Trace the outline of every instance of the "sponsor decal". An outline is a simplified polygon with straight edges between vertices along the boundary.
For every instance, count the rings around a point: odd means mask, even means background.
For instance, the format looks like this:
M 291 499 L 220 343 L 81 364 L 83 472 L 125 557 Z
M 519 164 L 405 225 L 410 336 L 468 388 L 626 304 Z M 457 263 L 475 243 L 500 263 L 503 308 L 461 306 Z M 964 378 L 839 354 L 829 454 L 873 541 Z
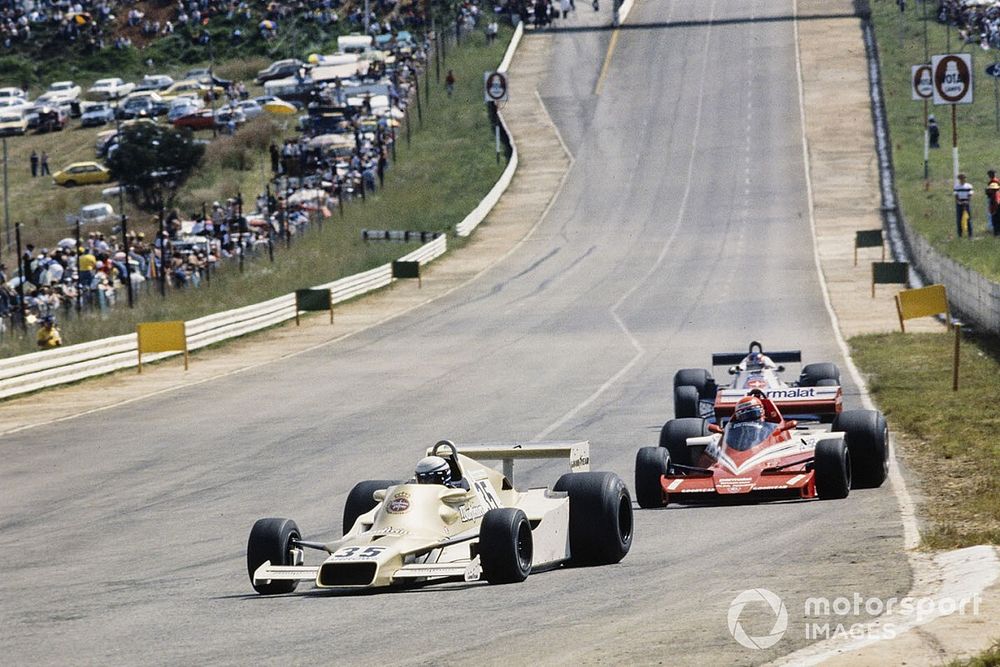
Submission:
M 462 522 L 472 521 L 485 515 L 487 510 L 484 506 L 477 502 L 473 503 L 467 503 L 458 507 L 458 509 Z
M 754 481 L 752 477 L 736 477 L 732 478 L 722 478 L 716 480 L 717 489 L 719 493 L 738 493 L 746 491 L 753 487 Z
M 408 534 L 408 531 L 401 529 L 393 527 L 385 527 L 371 532 L 372 535 L 380 536 L 395 535 L 404 535 Z
M 767 390 L 766 395 L 772 399 L 791 399 L 812 398 L 816 397 L 815 388 L 811 387 L 795 387 L 793 388 Z
M 589 456 L 581 456 L 580 458 L 574 459 L 570 461 L 570 468 L 573 469 L 582 466 L 589 466 L 590 462 Z
M 407 512 L 409 510 L 410 506 L 409 494 L 405 492 L 396 492 L 386 504 L 386 512 L 393 514 L 399 514 Z

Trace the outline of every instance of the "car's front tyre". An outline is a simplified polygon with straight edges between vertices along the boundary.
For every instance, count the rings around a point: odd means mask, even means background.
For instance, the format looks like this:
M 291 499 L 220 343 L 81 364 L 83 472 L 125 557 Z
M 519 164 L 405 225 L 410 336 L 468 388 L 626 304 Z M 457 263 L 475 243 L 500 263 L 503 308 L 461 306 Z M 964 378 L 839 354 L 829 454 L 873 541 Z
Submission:
M 530 525 L 524 512 L 517 508 L 500 508 L 489 510 L 484 516 L 480 527 L 479 552 L 483 575 L 490 584 L 520 583 L 530 575 L 533 556 L 533 539 Z
M 292 540 L 301 538 L 301 534 L 295 522 L 284 518 L 265 518 L 257 521 L 251 529 L 247 549 L 247 567 L 252 586 L 259 594 L 266 595 L 289 593 L 295 590 L 298 582 L 285 580 L 254 583 L 253 576 L 257 569 L 266 562 L 276 565 L 292 565 Z

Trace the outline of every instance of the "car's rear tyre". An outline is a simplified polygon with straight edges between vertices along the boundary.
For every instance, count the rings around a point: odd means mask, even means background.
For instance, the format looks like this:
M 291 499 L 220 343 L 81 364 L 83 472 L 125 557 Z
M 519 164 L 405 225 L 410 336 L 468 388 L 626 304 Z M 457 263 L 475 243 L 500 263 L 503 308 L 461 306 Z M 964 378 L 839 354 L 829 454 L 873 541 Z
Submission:
M 524 581 L 530 573 L 533 555 L 533 542 L 530 524 L 522 510 L 515 508 L 490 509 L 484 516 L 480 527 L 479 552 L 483 575 L 490 584 L 518 583 Z
M 636 499 L 640 507 L 645 509 L 661 507 L 665 505 L 662 483 L 662 476 L 668 471 L 670 459 L 667 449 L 661 447 L 644 447 L 637 450 L 635 465 L 635 483 Z
M 74 187 L 77 185 L 76 181 L 72 180 L 68 180 L 64 182 L 64 186 L 67 187 Z
M 851 468 L 850 453 L 843 440 L 824 440 L 819 443 L 815 450 L 814 468 L 817 495 L 821 499 L 838 499 L 847 497 L 851 487 Z
M 853 488 L 876 488 L 882 485 L 888 474 L 889 438 L 887 423 L 881 412 L 872 410 L 851 410 L 842 412 L 833 421 L 831 430 L 844 432 L 847 446 L 850 451 L 852 466 Z
M 674 388 L 674 410 L 676 418 L 692 418 L 700 416 L 700 399 L 698 391 L 696 387 L 689 385 L 683 385 Z
M 711 388 L 715 384 L 708 370 L 704 369 L 682 369 L 675 372 L 673 380 L 673 385 L 675 389 L 681 386 L 692 386 L 696 388 L 700 397 L 705 398 L 711 398 Z
M 298 581 L 273 580 L 269 583 L 253 583 L 253 574 L 264 562 L 269 562 L 273 565 L 292 565 L 291 551 L 291 539 L 298 539 L 302 536 L 295 522 L 284 518 L 265 518 L 256 521 L 251 530 L 247 547 L 247 567 L 252 586 L 259 594 L 268 595 L 290 593 L 296 588 Z
M 830 386 L 839 385 L 840 381 L 840 373 L 839 368 L 835 364 L 827 362 L 808 364 L 803 367 L 800 376 L 798 385 L 803 386 Z M 817 384 L 822 380 L 834 380 L 834 385 L 823 385 Z
M 661 430 L 659 446 L 667 449 L 671 461 L 681 465 L 692 465 L 693 462 L 690 449 L 687 445 L 688 438 L 708 435 L 707 422 L 701 418 L 683 418 L 670 420 L 664 424 Z
M 373 497 L 374 491 L 386 489 L 390 486 L 398 484 L 398 482 L 389 480 L 366 480 L 356 484 L 346 498 L 343 519 L 343 534 L 347 534 L 360 516 L 372 510 L 378 503 Z
M 631 497 L 623 480 L 612 472 L 583 472 L 563 474 L 554 486 L 554 490 L 568 493 L 570 502 L 569 529 L 571 565 L 596 565 L 617 563 L 629 552 L 633 536 L 633 514 Z

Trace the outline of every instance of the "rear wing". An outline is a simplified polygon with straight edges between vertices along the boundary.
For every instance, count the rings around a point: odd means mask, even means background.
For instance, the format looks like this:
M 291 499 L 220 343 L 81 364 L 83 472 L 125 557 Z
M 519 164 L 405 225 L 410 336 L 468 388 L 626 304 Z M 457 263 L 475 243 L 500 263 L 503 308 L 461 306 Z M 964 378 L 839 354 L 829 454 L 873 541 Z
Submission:
M 502 460 L 504 476 L 513 483 L 513 463 L 515 459 L 544 459 L 567 458 L 571 472 L 586 472 L 590 470 L 589 441 L 545 441 L 526 443 L 500 443 L 456 444 L 459 453 L 476 461 L 491 460 Z
M 802 418 L 831 416 L 840 413 L 842 409 L 842 389 L 839 385 L 832 387 L 790 387 L 766 388 L 761 390 L 775 405 L 786 418 Z M 714 412 L 717 419 L 721 420 L 732 416 L 738 401 L 748 394 L 744 389 L 723 389 L 718 392 L 714 405 Z
M 748 352 L 729 352 L 725 353 L 712 353 L 712 366 L 730 366 L 738 364 L 747 356 Z M 801 363 L 801 350 L 787 350 L 789 351 L 763 352 L 769 358 L 776 363 Z

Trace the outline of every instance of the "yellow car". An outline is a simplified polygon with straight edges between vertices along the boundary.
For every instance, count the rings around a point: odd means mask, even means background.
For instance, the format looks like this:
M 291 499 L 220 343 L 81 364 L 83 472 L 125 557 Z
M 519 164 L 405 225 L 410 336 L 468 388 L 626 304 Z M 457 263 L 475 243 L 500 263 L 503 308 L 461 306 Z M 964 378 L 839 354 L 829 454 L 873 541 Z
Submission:
M 187 80 L 174 83 L 168 88 L 159 93 L 162 100 L 169 101 L 178 97 L 183 96 L 197 95 L 201 98 L 208 91 L 210 87 L 196 80 Z M 220 95 L 225 92 L 224 89 L 217 85 L 210 88 L 215 94 Z
M 106 183 L 111 181 L 110 170 L 96 162 L 76 162 L 53 174 L 53 180 L 55 184 L 70 187 L 78 185 Z

